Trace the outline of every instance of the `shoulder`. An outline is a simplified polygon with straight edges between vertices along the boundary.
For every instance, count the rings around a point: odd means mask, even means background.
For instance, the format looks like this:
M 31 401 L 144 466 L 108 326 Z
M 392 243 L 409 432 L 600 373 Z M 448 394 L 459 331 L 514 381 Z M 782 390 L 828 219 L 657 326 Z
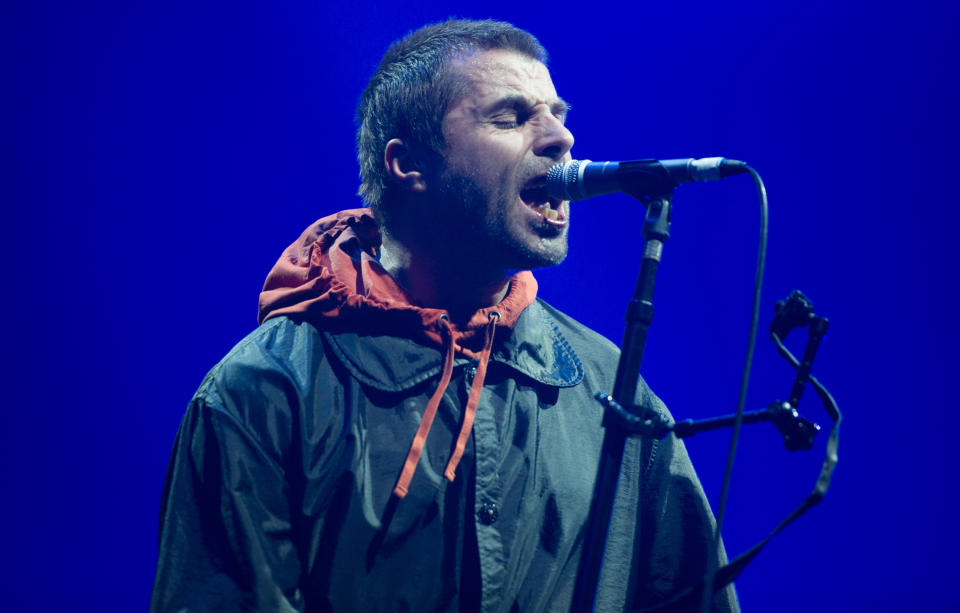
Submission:
M 276 317 L 262 324 L 237 343 L 209 372 L 201 385 L 201 391 L 210 391 L 214 388 L 243 386 L 248 383 L 251 375 L 275 372 L 294 376 L 298 375 L 297 362 L 303 357 L 313 354 L 320 339 L 319 333 L 311 325 L 294 321 L 286 317 Z
M 290 413 L 309 393 L 319 367 L 326 359 L 321 335 L 312 325 L 285 317 L 277 317 L 266 322 L 246 336 L 207 374 L 194 397 L 194 402 L 227 415 L 236 421 L 257 430 L 268 425 L 264 421 L 287 420 Z

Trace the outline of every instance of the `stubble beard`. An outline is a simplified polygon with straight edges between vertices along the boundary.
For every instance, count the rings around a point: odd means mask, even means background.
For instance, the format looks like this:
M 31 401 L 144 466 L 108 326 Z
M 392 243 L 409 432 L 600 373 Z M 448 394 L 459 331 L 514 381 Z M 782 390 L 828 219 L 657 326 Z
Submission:
M 559 265 L 567 256 L 567 238 L 565 230 L 560 236 L 540 237 L 531 231 L 517 230 L 517 234 L 529 232 L 528 236 L 517 236 L 509 230 L 508 207 L 524 205 L 502 201 L 490 205 L 487 193 L 469 176 L 444 168 L 433 181 L 437 187 L 422 209 L 424 239 L 432 242 L 435 247 L 435 257 L 442 263 L 448 263 L 452 268 L 461 269 L 461 273 L 477 274 L 491 281 L 497 277 L 506 278 L 515 272 Z

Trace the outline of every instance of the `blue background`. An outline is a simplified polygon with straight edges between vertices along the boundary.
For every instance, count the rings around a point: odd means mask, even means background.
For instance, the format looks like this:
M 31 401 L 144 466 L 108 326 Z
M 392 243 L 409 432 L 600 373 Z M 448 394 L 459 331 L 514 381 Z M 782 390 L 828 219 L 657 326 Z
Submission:
M 560 94 L 573 104 L 574 157 L 608 160 L 720 155 L 749 161 L 766 179 L 771 201 L 770 248 L 761 326 L 768 326 L 773 302 L 799 287 L 832 322 L 813 370 L 834 393 L 846 415 L 836 479 L 825 501 L 774 541 L 737 582 L 747 611 L 957 610 L 956 444 L 956 232 L 958 3 L 864 1 L 623 3 L 375 3 L 359 0 L 347 3 L 115 2 L 4 2 L 2 22 L 5 62 L 3 300 L 4 329 L 2 482 L 3 568 L 0 597 L 6 611 L 144 611 L 155 565 L 158 504 L 168 454 L 183 410 L 204 373 L 255 325 L 256 298 L 264 277 L 280 253 L 315 218 L 358 204 L 352 108 L 387 44 L 410 29 L 452 15 L 506 19 L 535 33 L 551 53 L 551 72 Z M 678 189 L 673 226 L 657 285 L 657 314 L 647 347 L 643 374 L 679 418 L 705 416 L 734 410 L 744 354 L 758 229 L 758 205 L 749 178 Z M 624 309 L 639 265 L 641 208 L 627 196 L 609 196 L 574 206 L 570 258 L 559 268 L 538 273 L 542 296 L 619 343 Z M 729 551 L 739 553 L 768 532 L 813 486 L 824 449 L 789 455 L 771 425 L 744 430 L 724 533 Z M 748 404 L 752 410 L 787 395 L 793 374 L 761 334 Z M 687 443 L 713 503 L 717 503 L 729 432 L 700 435 Z M 810 392 L 800 409 L 823 423 L 826 418 Z

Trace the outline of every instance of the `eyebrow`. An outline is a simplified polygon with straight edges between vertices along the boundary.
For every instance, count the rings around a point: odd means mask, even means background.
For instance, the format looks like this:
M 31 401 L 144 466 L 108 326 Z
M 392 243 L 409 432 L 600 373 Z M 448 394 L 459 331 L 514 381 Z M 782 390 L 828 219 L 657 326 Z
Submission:
M 558 97 L 556 101 L 551 105 L 551 112 L 555 115 L 560 115 L 565 117 L 571 111 L 572 107 L 568 102 L 563 99 Z
M 489 113 L 508 108 L 519 109 L 527 109 L 531 107 L 529 98 L 518 94 L 511 94 L 497 100 L 488 110 Z M 551 113 L 557 116 L 565 117 L 571 110 L 572 106 L 560 97 L 550 104 Z

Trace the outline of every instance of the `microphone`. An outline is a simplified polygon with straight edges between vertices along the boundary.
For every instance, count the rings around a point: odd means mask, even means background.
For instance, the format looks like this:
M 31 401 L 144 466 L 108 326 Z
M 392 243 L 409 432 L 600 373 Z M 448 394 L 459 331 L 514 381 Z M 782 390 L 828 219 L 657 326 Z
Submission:
M 747 163 L 718 157 L 696 159 L 692 158 L 661 160 L 652 159 L 616 162 L 593 162 L 589 160 L 573 160 L 555 165 L 547 171 L 547 190 L 550 196 L 564 200 L 580 201 L 604 194 L 622 192 L 642 200 L 664 196 L 682 183 L 715 180 L 747 172 Z

